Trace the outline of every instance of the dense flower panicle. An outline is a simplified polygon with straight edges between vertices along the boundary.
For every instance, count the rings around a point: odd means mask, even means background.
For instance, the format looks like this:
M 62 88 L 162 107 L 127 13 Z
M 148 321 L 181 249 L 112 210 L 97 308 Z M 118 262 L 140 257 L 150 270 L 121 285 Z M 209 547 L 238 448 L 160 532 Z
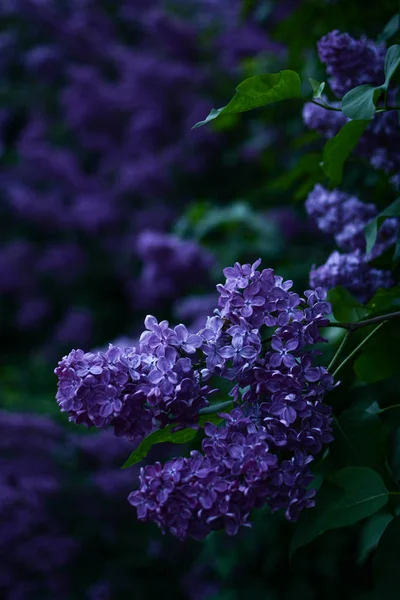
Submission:
M 378 211 L 375 205 L 362 203 L 356 198 L 336 189 L 329 191 L 317 184 L 308 197 L 305 204 L 307 212 L 322 232 L 333 235 L 337 245 L 347 253 L 343 255 L 336 251 L 332 253 L 325 264 L 317 268 L 313 268 L 310 274 L 310 284 L 314 287 L 319 286 L 329 289 L 339 285 L 345 287 L 362 302 L 367 302 L 380 287 L 387 288 L 395 284 L 394 275 L 389 271 L 374 268 L 368 263 L 380 256 L 391 246 L 396 242 L 400 226 L 398 218 L 391 218 L 386 220 L 379 229 L 376 242 L 369 255 L 366 255 L 366 243 L 364 229 L 367 224 L 377 215 Z
M 378 44 L 366 38 L 356 40 L 347 33 L 341 33 L 337 30 L 333 30 L 318 41 L 318 51 L 320 59 L 327 67 L 327 71 L 330 77 L 329 82 L 331 89 L 341 99 L 349 90 L 359 85 L 365 84 L 380 85 L 384 80 L 384 59 L 386 52 L 385 44 Z
M 384 172 L 398 174 L 400 171 L 400 129 L 398 125 L 397 115 L 396 111 L 391 111 L 376 115 L 367 128 L 356 148 L 356 150 L 360 155 L 369 159 L 370 163 L 374 168 L 383 170 Z M 392 97 L 394 102 L 395 97 L 398 92 L 398 88 L 389 95 L 389 102 Z
M 344 287 L 350 291 L 359 301 L 365 303 L 369 301 L 379 288 L 389 288 L 393 286 L 395 282 L 392 272 L 371 267 L 366 260 L 365 253 L 358 250 L 351 253 L 341 254 L 336 251 L 332 253 L 325 264 L 317 268 L 312 269 L 310 273 L 310 285 L 315 286 L 323 286 L 327 289 L 331 289 L 339 285 Z
M 183 325 L 170 329 L 167 321 L 157 322 L 156 318 L 148 316 L 145 321 L 147 329 L 142 335 L 137 348 L 110 346 L 106 352 L 85 353 L 81 350 L 73 350 L 69 355 L 64 357 L 55 371 L 59 380 L 57 398 L 61 410 L 68 413 L 72 421 L 86 425 L 100 427 L 113 426 L 116 435 L 126 437 L 137 445 L 153 430 L 173 420 L 178 425 L 193 425 L 197 422 L 198 412 L 208 404 L 207 397 L 212 390 L 202 383 L 200 374 L 193 364 L 195 354 L 202 343 L 201 337 L 189 333 Z
M 254 422 L 252 418 L 244 415 L 241 409 L 236 409 L 230 415 L 226 415 L 226 425 L 220 428 L 208 423 L 205 428 L 206 436 L 202 444 L 203 453 L 192 451 L 189 458 L 178 458 L 168 462 L 163 466 L 159 463 L 142 468 L 140 476 L 140 488 L 129 495 L 129 502 L 137 508 L 139 518 L 143 520 L 154 520 L 164 531 L 168 530 L 182 541 L 188 537 L 202 540 L 211 530 L 224 528 L 229 535 L 235 535 L 241 525 L 249 525 L 248 517 L 252 509 L 268 502 L 272 510 L 285 509 L 288 518 L 296 519 L 303 508 L 313 506 L 314 491 L 305 489 L 313 479 L 308 466 L 313 458 L 299 451 L 292 458 L 279 461 L 276 450 L 269 441 L 266 428 Z
M 371 203 L 367 204 L 360 201 L 354 196 L 351 196 L 337 189 L 329 191 L 322 186 L 317 184 L 307 197 L 305 205 L 308 214 L 315 222 L 320 231 L 334 236 L 339 247 L 344 250 L 364 249 L 365 245 L 365 237 L 363 230 L 366 224 L 377 215 L 377 207 Z
M 302 114 L 304 123 L 308 128 L 316 131 L 325 138 L 328 139 L 334 137 L 339 131 L 349 120 L 342 112 L 328 110 L 311 102 L 308 102 L 304 105 Z M 336 108 L 340 108 L 340 102 L 328 102 L 324 96 L 322 100 L 329 106 Z
M 303 299 L 291 290 L 293 282 L 285 281 L 270 269 L 259 270 L 260 260 L 251 265 L 238 263 L 224 270 L 226 281 L 218 286 L 219 306 L 197 335 L 190 335 L 181 324 L 172 331 L 166 321 L 158 323 L 153 316 L 146 319 L 147 330 L 140 337 L 140 346 L 150 355 L 155 351 L 161 358 L 154 358 L 147 382 L 159 384 L 156 401 L 147 385 L 148 404 L 163 404 L 162 396 L 174 388 L 176 379 L 171 367 L 170 348 L 176 347 L 190 355 L 197 351 L 203 379 L 218 375 L 232 382 L 231 396 L 238 407 L 229 414 L 222 414 L 226 424 L 221 427 L 207 424 L 201 452 L 192 452 L 189 458 L 177 458 L 163 465 L 157 463 L 141 469 L 139 489 L 129 496 L 130 503 L 136 507 L 139 519 L 155 521 L 163 531 L 168 530 L 180 539 L 191 537 L 201 539 L 213 529 L 225 528 L 230 535 L 236 534 L 240 526 L 247 525 L 251 510 L 268 502 L 272 510 L 283 508 L 288 519 L 296 519 L 303 508 L 313 505 L 314 492 L 307 489 L 312 477 L 308 465 L 324 446 L 332 440 L 331 409 L 323 403 L 324 394 L 334 386 L 333 379 L 325 367 L 314 365 L 314 353 L 304 347 L 323 340 L 319 329 L 329 322 L 325 316 L 332 311 L 323 288 L 306 291 Z M 264 340 L 264 334 L 272 331 L 272 336 Z
M 211 387 L 204 384 L 210 377 L 220 376 L 231 382 L 231 396 L 238 407 L 232 413 L 220 415 L 226 420 L 223 427 L 207 424 L 201 452 L 192 452 L 190 458 L 176 458 L 162 466 L 159 462 L 141 470 L 139 489 L 129 496 L 130 503 L 137 507 L 139 518 L 152 520 L 181 539 L 189 536 L 199 540 L 213 529 L 225 528 L 229 534 L 235 534 L 241 525 L 247 525 L 251 510 L 268 502 L 273 511 L 283 507 L 288 519 L 296 519 L 303 508 L 313 505 L 313 491 L 306 490 L 312 479 L 308 465 L 332 438 L 330 407 L 323 405 L 324 394 L 334 386 L 333 379 L 325 367 L 314 365 L 314 352 L 305 348 L 323 340 L 319 329 L 329 323 L 326 317 L 331 311 L 324 289 L 306 290 L 303 298 L 292 291 L 293 281 L 285 281 L 270 269 L 259 270 L 259 260 L 252 264 L 236 264 L 224 270 L 226 282 L 217 286 L 219 306 L 197 334 L 190 333 L 183 324 L 171 328 L 167 321 L 158 322 L 154 316 L 146 316 L 145 327 L 136 348 L 110 346 L 108 350 L 90 353 L 74 350 L 60 362 L 55 372 L 59 378 L 57 398 L 61 410 L 68 412 L 72 421 L 98 427 L 113 426 L 115 434 L 126 437 L 137 445 L 148 433 L 169 423 L 175 426 L 197 426 L 200 410 L 207 406 Z
M 384 59 L 386 51 L 385 44 L 377 44 L 370 40 L 363 38 L 356 40 L 346 33 L 340 33 L 336 29 L 322 38 L 318 43 L 318 50 L 321 61 L 326 65 L 331 89 L 341 99 L 349 90 L 363 84 L 380 85 L 384 82 Z M 400 169 L 400 134 L 395 111 L 376 114 L 361 137 L 355 149 L 356 153 L 363 157 L 367 158 L 372 166 L 377 169 L 381 169 L 387 173 L 397 174 Z M 340 111 L 332 111 L 308 102 L 303 108 L 303 119 L 308 128 L 318 131 L 326 139 L 333 137 L 350 120 Z M 389 104 L 396 104 L 396 95 L 399 91 L 395 89 L 389 91 L 388 98 Z M 340 108 L 340 102 L 328 103 L 325 97 L 321 100 L 334 108 Z

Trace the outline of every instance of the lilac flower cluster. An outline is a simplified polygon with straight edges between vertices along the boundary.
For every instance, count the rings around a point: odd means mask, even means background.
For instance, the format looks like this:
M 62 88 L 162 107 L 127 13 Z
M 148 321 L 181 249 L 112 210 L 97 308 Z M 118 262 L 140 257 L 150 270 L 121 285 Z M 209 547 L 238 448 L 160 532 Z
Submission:
M 85 353 L 81 350 L 73 350 L 69 355 L 64 357 L 55 371 L 59 379 L 57 399 L 62 411 L 68 412 L 71 421 L 89 426 L 104 427 L 111 424 L 117 436 L 125 436 L 136 445 L 153 430 L 172 422 L 181 426 L 197 424 L 199 410 L 207 406 L 211 388 L 203 383 L 202 374 L 196 365 L 196 351 L 203 344 L 199 335 L 189 334 L 184 324 L 171 329 L 166 321 L 158 322 L 154 317 L 148 316 L 145 321 L 146 330 L 142 335 L 137 348 L 122 348 L 111 345 L 106 352 Z
M 384 81 L 384 59 L 386 51 L 385 43 L 378 44 L 366 38 L 356 40 L 348 34 L 334 30 L 322 38 L 318 43 L 318 50 L 320 59 L 326 66 L 329 77 L 329 84 L 336 97 L 341 98 L 351 89 L 362 84 L 381 85 Z M 367 159 L 374 168 L 381 169 L 388 173 L 398 174 L 400 170 L 400 132 L 395 111 L 379 114 L 375 116 L 362 136 L 356 148 L 356 152 Z M 326 139 L 333 137 L 349 119 L 341 111 L 330 111 L 311 103 L 306 103 L 303 110 L 303 119 L 308 128 L 318 131 Z M 336 102 L 328 103 L 325 98 L 321 99 L 333 108 L 340 108 L 340 103 Z M 389 90 L 389 102 L 395 99 L 396 90 Z
M 323 404 L 325 392 L 333 387 L 333 379 L 325 367 L 314 365 L 314 352 L 305 348 L 323 340 L 319 329 L 329 323 L 326 315 L 332 311 L 323 288 L 306 291 L 303 298 L 291 290 L 293 283 L 275 275 L 272 269 L 258 270 L 259 260 L 252 265 L 238 263 L 224 270 L 226 282 L 217 286 L 220 305 L 197 334 L 190 334 L 182 324 L 171 329 L 166 321 L 160 322 L 149 316 L 137 349 L 110 347 L 108 351 L 85 354 L 80 350 L 74 350 L 60 362 L 55 372 L 59 377 L 57 399 L 62 411 L 68 412 L 72 421 L 100 427 L 111 425 L 117 435 L 124 435 L 137 444 L 149 431 L 167 424 L 196 426 L 201 409 L 207 406 L 211 388 L 202 383 L 210 378 L 221 377 L 231 382 L 231 396 L 237 408 L 230 414 L 223 414 L 226 424 L 221 427 L 207 426 L 201 452 L 193 452 L 189 458 L 177 458 L 162 466 L 158 463 L 141 470 L 139 489 L 130 495 L 129 502 L 137 507 L 139 518 L 155 520 L 160 527 L 183 539 L 189 536 L 200 539 L 213 529 L 225 527 L 229 534 L 235 534 L 240 526 L 247 524 L 250 510 L 267 502 L 273 511 L 283 507 L 288 519 L 296 519 L 303 507 L 313 506 L 309 463 L 331 439 L 331 409 Z
M 366 255 L 364 227 L 377 215 L 377 207 L 370 203 L 363 203 L 354 196 L 349 195 L 337 189 L 330 191 L 317 184 L 309 195 L 305 204 L 307 212 L 324 234 L 333 235 L 338 247 L 347 253 L 342 254 L 337 251 L 332 253 L 325 264 L 317 268 L 313 268 L 310 274 L 310 284 L 314 287 L 321 286 L 328 289 L 341 285 L 347 289 L 362 302 L 367 302 L 380 287 L 388 288 L 394 285 L 395 281 L 392 272 L 375 268 L 368 263 L 377 258 L 386 250 L 395 243 L 399 232 L 399 223 L 397 218 L 386 219 L 379 231 L 376 242 L 370 254 Z
M 138 509 L 138 519 L 155 521 L 163 530 L 167 529 L 181 540 L 191 537 L 198 540 L 203 538 L 212 530 L 224 528 L 229 535 L 235 535 L 241 525 L 248 525 L 249 514 L 253 508 L 263 506 L 267 500 L 273 511 L 285 506 L 287 518 L 296 519 L 303 508 L 313 506 L 312 498 L 316 490 L 305 490 L 313 478 L 307 467 L 312 457 L 300 452 L 279 464 L 266 429 L 256 425 L 250 417 L 243 415 L 241 409 L 237 409 L 225 416 L 227 425 L 221 429 L 209 423 L 205 428 L 206 437 L 202 445 L 203 453 L 192 451 L 189 458 L 176 458 L 163 465 L 158 463 L 144 467 L 140 475 L 140 490 L 130 493 L 129 502 Z
M 332 90 L 338 98 L 342 97 L 352 88 L 364 84 L 380 85 L 382 81 L 384 62 L 386 47 L 384 43 L 378 44 L 366 38 L 356 40 L 347 33 L 341 33 L 337 30 L 333 30 L 319 40 L 317 47 L 320 59 L 327 67 L 327 72 L 330 77 L 329 84 Z

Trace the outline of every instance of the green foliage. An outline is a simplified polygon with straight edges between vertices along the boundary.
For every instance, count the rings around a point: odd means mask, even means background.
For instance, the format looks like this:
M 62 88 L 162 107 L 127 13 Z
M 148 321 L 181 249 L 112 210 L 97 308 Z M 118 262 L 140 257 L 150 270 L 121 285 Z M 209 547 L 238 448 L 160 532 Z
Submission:
M 377 291 L 373 298 L 367 303 L 367 308 L 370 315 L 383 313 L 389 311 L 394 311 L 400 307 L 400 284 L 389 289 L 381 288 Z
M 145 438 L 134 452 L 132 452 L 127 461 L 124 463 L 123 468 L 127 468 L 134 465 L 143 460 L 154 445 L 157 444 L 167 442 L 177 444 L 185 444 L 193 440 L 197 434 L 197 430 L 189 428 L 173 432 L 173 427 L 170 425 L 162 429 L 155 431 Z
M 330 450 L 331 459 L 338 466 L 346 465 L 351 466 L 369 467 L 380 472 L 384 470 L 387 451 L 387 441 L 385 428 L 377 414 L 358 408 L 348 408 L 341 413 L 334 423 L 334 433 L 335 441 Z
M 315 508 L 308 511 L 301 516 L 291 543 L 291 554 L 304 545 L 308 544 L 328 530 L 348 526 L 368 517 L 378 511 L 387 503 L 388 495 L 382 479 L 378 473 L 371 469 L 363 467 L 347 467 L 330 474 L 317 495 Z
M 346 93 L 342 100 L 342 109 L 344 114 L 348 117 L 355 120 L 369 120 L 373 118 L 376 110 L 376 103 L 383 91 L 381 88 L 376 88 L 366 83 L 355 88 Z
M 366 251 L 368 255 L 375 244 L 378 232 L 380 227 L 387 218 L 400 216 L 400 198 L 397 198 L 392 204 L 387 207 L 374 219 L 368 223 L 364 229 L 366 241 Z
M 384 67 L 385 77 L 384 83 L 380 86 L 374 86 L 367 84 L 358 86 L 347 93 L 342 100 L 342 107 L 343 113 L 351 119 L 360 120 L 369 120 L 373 118 L 375 114 L 378 100 L 382 94 L 388 90 L 389 83 L 400 63 L 400 45 L 394 45 L 389 48 L 386 54 Z
M 354 368 L 357 378 L 362 382 L 370 384 L 390 377 L 398 373 L 399 367 L 398 354 L 398 350 L 400 343 L 400 326 L 398 322 L 393 321 L 384 326 L 376 335 L 373 342 L 366 345 L 355 362 Z
M 390 81 L 394 74 L 400 64 L 400 45 L 392 45 L 387 51 L 385 58 L 384 70 L 385 74 L 385 81 L 382 87 L 385 91 L 388 89 Z
M 358 562 L 363 563 L 368 557 L 371 552 L 376 548 L 383 533 L 389 523 L 393 520 L 393 516 L 387 511 L 384 510 L 371 516 L 364 524 L 361 530 L 360 536 Z
M 317 99 L 321 98 L 322 96 L 323 91 L 325 87 L 325 82 L 320 82 L 312 78 L 308 78 L 313 91 L 313 97 Z
M 299 75 L 295 72 L 290 70 L 285 70 L 278 73 L 264 74 L 251 77 L 240 83 L 236 89 L 236 94 L 232 100 L 226 106 L 219 109 L 213 109 L 206 119 L 195 124 L 194 128 L 199 127 L 213 120 L 222 115 L 238 113 L 247 111 L 279 101 L 291 98 L 297 98 L 301 97 L 301 84 Z
M 368 314 L 368 309 L 363 305 L 346 289 L 341 286 L 338 286 L 328 292 L 328 299 L 332 306 L 332 311 L 334 316 L 338 321 L 345 322 L 353 322 L 361 320 Z
M 325 174 L 329 179 L 332 186 L 337 186 L 342 182 L 344 164 L 350 154 L 357 144 L 369 122 L 368 120 L 359 120 L 346 123 L 341 129 L 336 136 L 328 140 L 324 148 L 323 155 L 323 163 L 322 167 Z
M 390 522 L 384 531 L 377 548 L 374 563 L 374 577 L 376 584 L 375 592 L 379 592 L 379 597 L 382 598 L 382 594 L 389 593 L 391 597 L 397 597 L 400 593 L 399 567 L 398 548 L 400 536 L 400 517 L 398 516 Z
M 378 42 L 385 42 L 397 34 L 400 29 L 400 13 L 397 13 L 390 19 L 377 39 Z

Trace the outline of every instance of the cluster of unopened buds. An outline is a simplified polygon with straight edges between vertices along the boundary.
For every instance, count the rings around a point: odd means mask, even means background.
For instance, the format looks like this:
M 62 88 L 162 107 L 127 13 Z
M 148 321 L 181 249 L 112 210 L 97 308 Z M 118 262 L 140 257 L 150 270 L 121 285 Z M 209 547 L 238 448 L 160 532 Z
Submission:
M 231 413 L 219 412 L 220 423 L 205 423 L 201 451 L 192 451 L 189 457 L 172 459 L 163 465 L 158 462 L 141 468 L 138 489 L 130 494 L 129 501 L 137 509 L 139 519 L 155 521 L 163 531 L 168 530 L 180 539 L 191 537 L 201 539 L 212 530 L 225 528 L 228 534 L 235 534 L 241 525 L 248 525 L 252 509 L 267 504 L 273 510 L 284 509 L 287 519 L 296 520 L 303 509 L 314 505 L 310 463 L 332 439 L 331 410 L 323 401 L 325 393 L 334 386 L 333 378 L 325 367 L 315 365 L 313 345 L 324 340 L 319 329 L 326 326 L 331 309 L 322 288 L 306 291 L 303 298 L 291 290 L 293 283 L 275 275 L 272 269 L 259 270 L 260 260 L 251 265 L 238 263 L 223 271 L 227 282 L 218 286 L 219 306 L 197 334 L 189 333 L 184 325 L 170 327 L 168 322 L 148 316 L 145 321 L 146 328 L 135 348 L 110 346 L 108 350 L 91 353 L 75 350 L 61 360 L 55 371 L 59 379 L 57 400 L 62 411 L 66 411 L 74 422 L 99 427 L 112 426 L 116 435 L 127 437 L 136 447 L 149 434 L 168 425 L 178 430 L 185 427 L 198 428 L 201 415 L 221 410 L 220 404 L 211 403 L 222 379 L 230 382 Z

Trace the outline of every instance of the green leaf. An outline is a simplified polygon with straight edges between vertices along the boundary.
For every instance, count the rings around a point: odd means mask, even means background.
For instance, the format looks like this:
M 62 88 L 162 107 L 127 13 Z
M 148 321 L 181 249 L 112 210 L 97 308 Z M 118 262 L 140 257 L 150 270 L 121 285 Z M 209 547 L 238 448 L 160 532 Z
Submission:
M 399 31 L 400 27 L 400 13 L 397 13 L 391 18 L 384 28 L 382 32 L 377 39 L 378 43 L 385 42 L 395 35 Z
M 383 533 L 387 526 L 393 520 L 393 516 L 388 512 L 383 511 L 375 514 L 366 521 L 362 528 L 359 541 L 359 547 L 358 564 L 363 564 L 371 552 L 376 548 Z
M 378 471 L 384 468 L 387 448 L 387 441 L 385 428 L 378 415 L 366 410 L 350 408 L 342 412 L 334 424 L 334 434 L 335 442 L 330 449 L 331 456 L 337 465 L 344 466 L 344 465 L 355 466 L 369 467 Z
M 299 548 L 309 543 L 328 530 L 348 526 L 372 515 L 382 508 L 388 501 L 387 491 L 379 474 L 371 469 L 363 467 L 348 467 L 331 473 L 316 496 L 316 507 L 304 512 L 300 519 L 291 543 L 290 551 L 291 555 Z
M 398 44 L 392 46 L 388 48 L 385 58 L 384 70 L 385 74 L 385 81 L 382 87 L 387 90 L 391 79 L 400 64 L 400 45 Z
M 134 452 L 132 452 L 130 456 L 123 466 L 122 468 L 127 468 L 139 462 L 145 458 L 152 447 L 156 444 L 166 442 L 177 444 L 184 444 L 192 440 L 197 434 L 197 430 L 187 428 L 187 429 L 180 430 L 175 432 L 171 432 L 172 427 L 171 425 L 154 432 L 145 438 Z
M 299 75 L 295 72 L 290 70 L 285 70 L 278 73 L 264 74 L 251 77 L 240 83 L 236 89 L 236 94 L 232 100 L 226 106 L 219 109 L 212 109 L 206 119 L 195 124 L 193 128 L 199 127 L 217 118 L 221 115 L 238 113 L 247 111 L 282 100 L 301 97 L 301 84 Z
M 388 461 L 392 475 L 398 482 L 400 479 L 400 408 L 394 408 L 384 413 L 383 413 L 382 417 L 388 416 L 390 427 L 394 429 L 391 439 L 391 450 L 388 459 Z M 400 400 L 398 403 L 400 404 Z
M 388 525 L 384 531 L 377 548 L 374 563 L 374 577 L 376 585 L 375 591 L 378 591 L 382 594 L 388 592 L 391 598 L 399 597 L 400 587 L 399 571 L 400 567 L 400 561 L 398 549 L 400 534 L 400 516 L 396 516 Z M 384 596 L 380 595 L 381 599 Z
M 375 113 L 376 105 L 376 101 L 383 92 L 383 90 L 372 86 L 368 84 L 364 84 L 355 88 L 346 93 L 342 100 L 342 112 L 348 117 L 354 120 L 368 120 L 372 119 Z
M 375 244 L 379 228 L 386 219 L 392 217 L 396 217 L 400 216 L 400 198 L 397 198 L 392 204 L 387 207 L 374 219 L 368 223 L 364 229 L 365 236 L 366 240 L 366 253 L 369 254 Z
M 369 384 L 394 376 L 399 370 L 398 350 L 400 343 L 400 327 L 397 321 L 393 320 L 390 324 L 386 324 L 374 337 L 372 342 L 366 345 L 363 349 L 361 354 L 354 363 L 354 370 L 359 380 Z
M 368 311 L 365 306 L 360 303 L 350 292 L 341 286 L 337 286 L 328 292 L 328 299 L 332 306 L 332 310 L 333 314 L 338 321 L 351 322 L 362 320 L 368 313 Z
M 369 314 L 381 313 L 387 311 L 391 309 L 396 310 L 400 305 L 400 284 L 389 289 L 381 288 L 377 291 L 373 298 L 368 302 L 367 306 Z
M 346 160 L 358 142 L 365 129 L 370 122 L 366 120 L 351 121 L 344 125 L 335 137 L 331 138 L 325 145 L 323 153 L 323 170 L 330 180 L 332 185 L 338 185 L 342 181 L 343 173 L 343 167 Z
M 313 98 L 317 98 L 317 99 L 322 97 L 322 94 L 325 87 L 325 82 L 320 82 L 312 78 L 308 78 L 313 91 Z

